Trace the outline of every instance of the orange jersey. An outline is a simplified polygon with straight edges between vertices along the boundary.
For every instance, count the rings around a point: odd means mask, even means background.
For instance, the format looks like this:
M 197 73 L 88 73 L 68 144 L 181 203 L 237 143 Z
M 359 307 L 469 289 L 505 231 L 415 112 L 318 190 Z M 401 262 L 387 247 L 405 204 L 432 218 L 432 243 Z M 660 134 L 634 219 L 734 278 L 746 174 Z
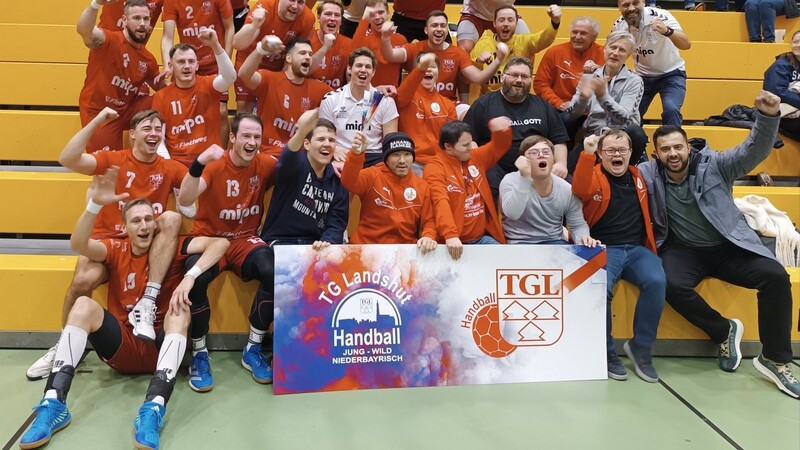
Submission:
M 365 153 L 357 154 L 350 152 L 344 166 L 341 179 L 342 185 L 350 192 L 361 197 L 361 210 L 357 229 L 350 242 L 354 244 L 415 244 L 420 237 L 436 238 L 435 219 L 427 183 L 421 178 L 411 173 L 401 178 L 394 175 L 383 163 L 363 169 Z
M 100 241 L 107 248 L 107 253 L 105 263 L 109 271 L 108 282 L 108 299 L 107 304 L 108 310 L 122 323 L 129 326 L 127 307 L 135 305 L 137 301 L 144 293 L 149 274 L 149 254 L 134 255 L 131 250 L 130 241 L 126 238 L 121 239 L 104 239 Z M 155 327 L 157 331 L 162 327 L 164 318 L 169 307 L 169 301 L 174 290 L 182 280 L 185 272 L 184 267 L 186 256 L 181 254 L 181 243 L 179 243 L 176 254 L 169 268 L 156 301 L 156 314 Z
M 307 37 L 313 32 L 315 20 L 313 13 L 307 8 L 303 8 L 298 18 L 291 22 L 285 22 L 278 15 L 278 0 L 258 0 L 257 4 L 250 10 L 244 24 L 252 24 L 252 12 L 260 5 L 266 10 L 266 17 L 256 37 L 250 45 L 245 49 L 237 52 L 236 59 L 236 66 L 237 70 L 248 56 L 254 51 L 258 42 L 268 35 L 278 36 L 284 44 L 297 37 Z M 279 54 L 271 54 L 262 58 L 260 68 L 279 72 L 284 67 L 285 53 Z
M 115 151 L 102 151 L 91 154 L 96 160 L 97 164 L 93 174 L 98 175 L 103 174 L 110 166 L 116 166 L 120 168 L 115 190 L 117 194 L 125 192 L 130 194 L 128 199 L 147 198 L 153 205 L 156 217 L 163 212 L 171 193 L 180 188 L 181 182 L 188 171 L 186 167 L 175 161 L 166 160 L 159 156 L 153 162 L 147 163 L 139 161 L 135 158 L 131 149 Z M 122 230 L 122 219 L 121 212 L 124 202 L 119 202 L 118 206 L 110 205 L 102 208 L 95 221 L 92 236 L 99 239 L 119 234 Z
M 219 104 L 222 94 L 213 87 L 213 81 L 216 75 L 198 75 L 194 86 L 184 89 L 180 88 L 174 83 L 160 90 L 154 95 L 152 107 L 161 113 L 165 121 L 166 144 L 171 158 L 187 166 L 191 165 L 194 159 L 212 144 L 222 145 L 219 130 L 221 118 L 219 108 Z
M 101 110 L 107 106 L 117 111 L 123 111 L 138 94 L 144 83 L 151 82 L 159 73 L 159 68 L 155 58 L 143 45 L 137 49 L 125 39 L 122 31 L 111 31 L 105 30 L 105 42 L 98 47 L 90 50 L 84 85 L 80 93 L 79 104 L 82 110 Z
M 383 57 L 381 51 L 381 38 L 380 34 L 372 33 L 369 27 L 369 21 L 365 20 L 361 20 L 353 36 L 353 42 L 354 48 L 366 47 L 373 51 L 377 58 L 378 62 L 373 79 L 371 81 L 372 86 L 392 85 L 397 86 L 399 82 L 401 66 L 401 63 L 389 63 Z M 390 37 L 390 41 L 393 47 L 398 48 L 403 46 L 408 43 L 404 36 L 394 32 Z
M 107 4 L 103 6 L 97 26 L 106 30 L 122 30 L 124 25 L 124 1 L 119 1 Z M 150 26 L 155 27 L 158 21 L 159 16 L 162 11 L 162 6 L 165 0 L 151 0 L 147 2 L 150 13 Z
M 164 22 L 171 20 L 176 23 L 176 31 L 179 37 L 179 42 L 191 44 L 195 47 L 199 65 L 201 69 L 213 69 L 215 74 L 217 70 L 215 56 L 212 48 L 204 45 L 197 35 L 205 29 L 213 29 L 217 34 L 220 45 L 224 48 L 225 29 L 222 19 L 233 18 L 233 11 L 230 0 L 164 0 L 162 20 Z
M 264 124 L 261 151 L 277 158 L 288 140 L 293 136 L 297 129 L 296 122 L 305 111 L 319 107 L 324 95 L 331 91 L 330 87 L 320 81 L 312 79 L 306 79 L 299 85 L 291 82 L 287 77 L 285 72 L 276 72 L 260 69 L 261 81 L 258 87 L 253 90 L 258 100 L 257 112 Z
M 427 164 L 440 151 L 438 143 L 441 128 L 444 123 L 450 120 L 456 120 L 457 116 L 454 103 L 439 92 L 432 92 L 420 85 L 425 73 L 415 68 L 408 75 L 398 89 L 396 102 L 399 114 L 398 129 L 403 130 L 411 137 L 415 144 L 416 160 L 422 164 Z
M 473 63 L 466 51 L 454 45 L 449 44 L 445 42 L 445 49 L 437 51 L 431 50 L 426 39 L 425 41 L 418 41 L 402 46 L 406 51 L 407 58 L 406 62 L 408 67 L 413 67 L 415 58 L 421 53 L 426 52 L 431 52 L 435 54 L 439 61 L 438 69 L 437 88 L 439 93 L 453 101 L 458 101 L 456 93 L 457 83 L 461 72 L 465 67 L 472 66 Z
M 327 53 L 320 63 L 318 67 L 309 77 L 323 82 L 332 88 L 337 89 L 346 83 L 346 72 L 349 55 L 355 48 L 351 39 L 338 33 L 336 39 L 331 49 Z M 322 46 L 319 35 L 321 31 L 317 30 L 310 37 L 312 52 L 316 53 Z
M 231 160 L 230 151 L 226 151 L 221 159 L 208 164 L 203 172 L 202 177 L 206 184 L 206 188 L 199 198 L 199 205 L 191 235 L 196 236 L 211 236 L 232 239 L 244 236 L 257 235 L 257 229 L 260 227 L 264 210 L 264 194 L 268 188 L 274 184 L 274 177 L 277 160 L 265 154 L 257 154 L 247 167 L 236 167 Z

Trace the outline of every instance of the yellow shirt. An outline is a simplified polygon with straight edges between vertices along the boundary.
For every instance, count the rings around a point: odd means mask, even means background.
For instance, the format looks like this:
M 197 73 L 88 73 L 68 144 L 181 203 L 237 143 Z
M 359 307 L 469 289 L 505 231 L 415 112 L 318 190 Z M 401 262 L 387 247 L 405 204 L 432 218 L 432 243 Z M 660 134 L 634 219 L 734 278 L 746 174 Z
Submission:
M 557 32 L 551 23 L 548 27 L 541 31 L 536 33 L 524 34 L 516 34 L 512 35 L 511 39 L 506 43 L 509 49 L 509 54 L 506 61 L 512 57 L 519 56 L 523 56 L 529 58 L 533 64 L 535 53 L 544 50 L 554 42 Z M 476 43 L 470 55 L 471 58 L 474 62 L 484 52 L 490 53 L 493 57 L 478 67 L 484 69 L 496 56 L 496 51 L 497 37 L 491 31 L 487 30 Z M 501 86 L 500 78 L 505 68 L 505 61 L 498 69 L 496 73 L 481 90 L 483 93 L 500 90 Z

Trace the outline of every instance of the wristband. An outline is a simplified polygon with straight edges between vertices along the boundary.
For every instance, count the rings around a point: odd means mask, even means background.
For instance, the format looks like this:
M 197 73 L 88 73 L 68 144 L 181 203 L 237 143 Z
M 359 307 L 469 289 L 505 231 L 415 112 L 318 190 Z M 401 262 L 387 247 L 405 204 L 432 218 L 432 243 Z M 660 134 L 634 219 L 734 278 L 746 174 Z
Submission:
M 185 276 L 191 277 L 195 279 L 203 273 L 202 269 L 196 265 L 190 269 L 186 272 Z
M 669 27 L 667 27 L 667 30 L 665 34 L 664 32 L 664 36 L 667 37 L 671 36 L 675 31 L 673 28 Z
M 197 157 L 192 163 L 190 167 L 189 168 L 189 175 L 195 178 L 200 178 L 202 174 L 205 167 L 206 166 L 199 162 L 199 157 Z
M 256 46 L 256 50 L 260 55 L 265 56 L 269 54 L 269 52 L 263 49 L 263 48 L 260 41 L 259 41 Z
M 90 7 L 95 10 L 99 10 L 101 7 L 101 6 L 96 0 L 92 0 L 90 4 Z
M 99 213 L 103 206 L 92 201 L 94 200 L 90 199 L 89 199 L 87 203 L 86 210 L 88 212 L 96 215 L 99 214 Z

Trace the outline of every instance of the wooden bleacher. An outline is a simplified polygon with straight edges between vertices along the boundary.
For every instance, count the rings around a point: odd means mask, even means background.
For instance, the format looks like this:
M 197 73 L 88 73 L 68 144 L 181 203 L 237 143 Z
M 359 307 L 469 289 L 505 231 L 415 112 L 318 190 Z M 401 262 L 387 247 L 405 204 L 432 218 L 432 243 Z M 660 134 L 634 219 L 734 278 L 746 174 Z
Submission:
M 41 8 L 33 15 L 29 4 L 14 2 L 5 5 L 0 23 L 0 39 L 8 43 L 0 56 L 0 135 L 5 136 L 0 147 L 0 161 L 53 163 L 64 144 L 80 127 L 77 111 L 78 95 L 84 79 L 88 51 L 75 31 L 75 21 L 88 2 L 84 0 L 67 0 L 55 8 Z M 687 99 L 683 109 L 686 121 L 702 120 L 735 103 L 750 105 L 760 88 L 763 73 L 777 54 L 788 50 L 788 44 L 748 44 L 743 13 L 673 12 L 694 43 L 691 50 L 682 52 L 688 66 Z M 0 207 L 9 212 L 0 217 L 0 234 L 69 234 L 81 210 L 90 178 L 70 173 L 0 170 Z M 7 289 L 6 297 L 26 300 L 0 303 L 0 331 L 59 331 L 61 301 L 73 274 L 75 255 L 20 255 L 0 254 L 0 282 Z M 247 328 L 246 315 L 257 284 L 243 282 L 225 273 L 212 286 L 210 294 L 215 307 L 211 325 L 213 333 L 243 333 Z M 704 280 L 699 290 L 725 315 L 743 318 L 746 340 L 758 340 L 755 291 L 738 288 L 716 280 Z M 795 222 L 800 222 L 800 191 L 796 188 L 748 186 L 735 186 L 734 196 L 753 194 L 768 197 L 778 208 L 786 211 Z M 784 149 L 774 151 L 751 175 L 764 170 L 774 176 L 800 177 L 800 144 L 787 140 Z M 625 282 L 618 287 L 613 306 L 615 336 L 630 338 L 636 289 Z M 686 126 L 689 137 L 705 137 L 713 148 L 720 151 L 742 142 L 748 130 L 728 128 Z M 601 25 L 601 41 L 620 13 L 612 8 L 565 8 L 558 43 L 568 38 L 568 24 L 575 16 L 592 15 Z M 660 339 L 704 339 L 703 335 L 667 307 L 659 332 Z M 543 7 L 519 7 L 522 15 L 532 30 L 539 30 L 548 19 Z M 800 269 L 789 268 L 795 304 L 800 304 Z M 160 62 L 161 29 L 157 27 L 148 47 Z M 775 27 L 787 29 L 787 40 L 798 25 L 779 16 Z M 644 119 L 660 120 L 660 101 L 656 99 Z M 460 5 L 446 6 L 452 23 L 457 21 Z M 799 341 L 797 314 L 793 314 L 793 341 Z M 351 233 L 358 213 L 357 201 L 351 209 Z M 99 299 L 105 299 L 105 287 L 96 292 Z M 651 135 L 655 125 L 646 125 L 645 130 Z

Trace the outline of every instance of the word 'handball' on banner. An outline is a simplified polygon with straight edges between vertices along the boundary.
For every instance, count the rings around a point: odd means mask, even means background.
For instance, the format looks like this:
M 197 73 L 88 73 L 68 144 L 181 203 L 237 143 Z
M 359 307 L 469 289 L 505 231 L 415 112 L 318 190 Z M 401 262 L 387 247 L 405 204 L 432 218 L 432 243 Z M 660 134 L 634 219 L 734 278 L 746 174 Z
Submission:
M 274 393 L 278 394 L 336 390 L 574 380 L 606 379 L 606 282 L 604 249 L 564 245 L 467 246 L 461 259 L 453 262 L 443 246 L 424 256 L 412 245 L 344 246 L 333 246 L 316 253 L 310 246 L 275 246 L 275 274 Z

